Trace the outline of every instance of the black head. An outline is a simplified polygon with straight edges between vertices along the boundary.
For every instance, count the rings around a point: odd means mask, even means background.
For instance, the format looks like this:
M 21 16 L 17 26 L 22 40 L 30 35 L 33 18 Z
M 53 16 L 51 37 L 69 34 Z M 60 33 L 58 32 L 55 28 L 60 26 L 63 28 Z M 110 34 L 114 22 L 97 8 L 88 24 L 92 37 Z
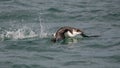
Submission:
M 88 36 L 82 32 L 81 35 L 83 37 L 90 37 Z

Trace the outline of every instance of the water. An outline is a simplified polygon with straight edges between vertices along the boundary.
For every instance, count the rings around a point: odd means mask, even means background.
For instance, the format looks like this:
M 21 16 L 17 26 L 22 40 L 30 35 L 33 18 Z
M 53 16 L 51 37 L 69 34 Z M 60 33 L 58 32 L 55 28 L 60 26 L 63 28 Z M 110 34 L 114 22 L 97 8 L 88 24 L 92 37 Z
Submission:
M 120 1 L 118 0 L 0 0 L 0 68 L 120 68 L 120 29 Z M 51 42 L 52 34 L 58 29 L 63 26 L 70 26 L 78 28 L 84 30 L 87 35 L 100 35 L 100 37 L 92 38 L 80 38 L 78 35 L 77 37 L 72 39 L 68 39 L 63 42 L 59 42 L 55 43 Z

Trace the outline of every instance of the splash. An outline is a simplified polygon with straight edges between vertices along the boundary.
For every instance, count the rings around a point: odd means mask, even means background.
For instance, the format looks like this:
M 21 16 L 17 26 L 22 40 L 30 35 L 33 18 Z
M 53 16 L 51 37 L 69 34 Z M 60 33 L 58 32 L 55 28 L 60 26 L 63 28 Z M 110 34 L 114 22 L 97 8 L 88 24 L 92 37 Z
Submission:
M 41 17 L 41 13 L 40 12 L 39 21 L 40 30 L 39 37 L 42 38 L 49 36 L 48 35 L 45 31 L 45 27 L 43 26 L 44 22 L 43 22 Z
M 10 39 L 17 40 L 15 39 L 20 39 L 31 38 L 39 36 L 31 29 L 25 26 L 25 27 L 19 29 L 15 31 L 9 31 L 5 30 L 4 33 L 0 34 L 0 40 L 5 40 L 8 39 L 6 40 Z
M 34 30 L 34 32 L 30 27 L 24 26 L 21 28 L 14 29 L 14 28 L 9 29 L 5 29 L 1 28 L 3 29 L 0 28 L 0 40 L 12 40 L 10 39 L 14 40 L 19 39 L 34 38 L 35 37 L 40 38 L 44 38 L 52 36 L 50 35 L 52 34 L 47 34 L 49 33 L 45 32 L 45 28 L 46 29 L 44 25 L 45 23 L 44 24 L 42 17 L 41 19 L 41 15 L 37 18 L 39 18 L 39 27 L 36 28 L 39 28 Z M 36 31 L 36 32 L 35 33 L 35 31 Z
M 39 20 L 40 24 L 39 22 L 40 30 L 40 35 L 39 35 L 42 39 L 43 28 L 42 24 L 42 20 L 40 16 L 39 15 Z

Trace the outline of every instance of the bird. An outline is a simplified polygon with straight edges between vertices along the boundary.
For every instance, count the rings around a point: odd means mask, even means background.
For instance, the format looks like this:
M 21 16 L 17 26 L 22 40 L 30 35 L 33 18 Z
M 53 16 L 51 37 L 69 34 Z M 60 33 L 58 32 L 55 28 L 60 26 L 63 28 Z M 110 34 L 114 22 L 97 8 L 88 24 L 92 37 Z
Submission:
M 78 28 L 71 27 L 67 26 L 63 26 L 65 27 L 62 27 L 56 31 L 56 34 L 55 32 L 53 36 L 55 37 L 51 40 L 54 42 L 62 40 L 64 40 L 64 39 L 69 37 L 70 38 L 77 36 L 77 35 L 81 35 L 83 37 L 89 37 L 91 36 L 87 36 L 83 31 Z

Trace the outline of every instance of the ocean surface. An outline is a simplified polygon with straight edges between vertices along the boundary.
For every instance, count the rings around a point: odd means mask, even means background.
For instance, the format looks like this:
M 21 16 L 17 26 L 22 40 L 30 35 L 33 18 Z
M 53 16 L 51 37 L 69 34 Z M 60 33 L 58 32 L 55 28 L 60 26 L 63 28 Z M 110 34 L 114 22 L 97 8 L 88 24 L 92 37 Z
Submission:
M 120 0 L 0 0 L 0 68 L 120 68 Z M 69 26 L 79 28 L 84 31 L 87 35 L 99 35 L 100 37 L 86 38 L 82 38 L 79 36 L 74 37 L 76 38 L 67 39 L 63 41 L 55 43 L 54 44 L 51 40 L 53 37 L 53 33 L 55 33 L 59 28 L 65 26 Z

